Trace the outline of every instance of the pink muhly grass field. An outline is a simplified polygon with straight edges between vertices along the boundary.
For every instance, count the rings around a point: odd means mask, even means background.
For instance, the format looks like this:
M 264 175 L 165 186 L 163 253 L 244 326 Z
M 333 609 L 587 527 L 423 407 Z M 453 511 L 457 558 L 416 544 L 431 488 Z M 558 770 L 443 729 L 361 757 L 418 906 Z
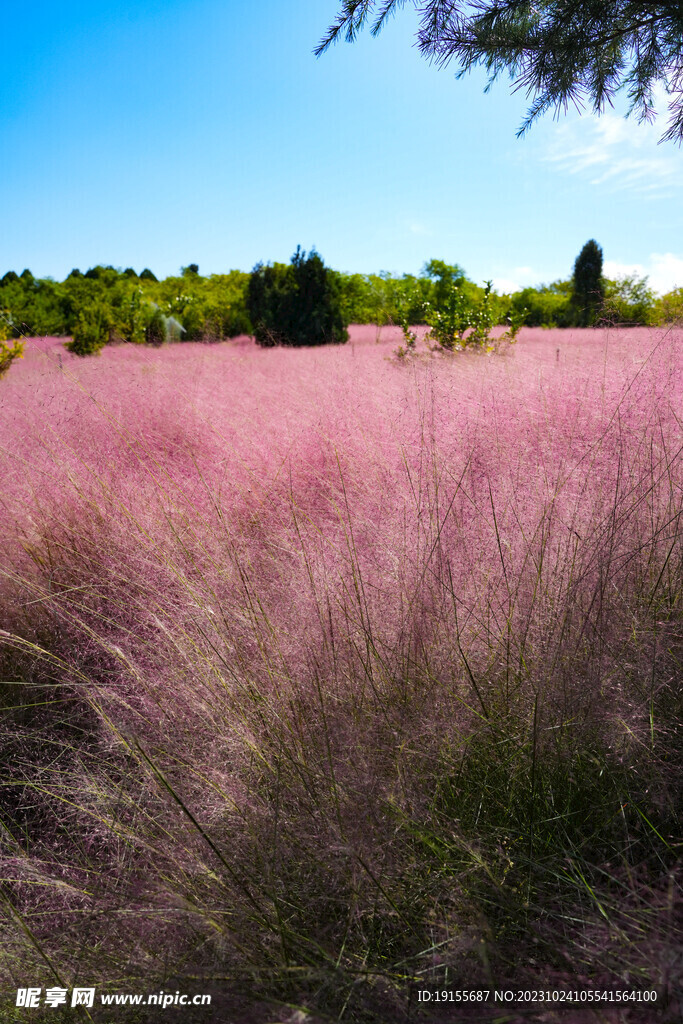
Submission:
M 6 714 L 2 852 L 7 901 L 2 972 L 14 983 L 54 984 L 54 975 L 116 987 L 188 977 L 216 980 L 259 1021 L 275 1019 L 258 1001 L 265 997 L 337 1019 L 342 1010 L 369 1020 L 402 1020 L 411 987 L 624 987 L 657 990 L 658 1004 L 631 1008 L 629 1022 L 675 1011 L 678 898 L 680 727 L 683 466 L 683 330 L 526 330 L 505 354 L 394 357 L 401 331 L 352 326 L 349 345 L 314 349 L 260 349 L 245 339 L 217 346 L 109 347 L 98 358 L 77 359 L 56 339 L 32 340 L 0 386 L 0 653 Z M 584 1006 L 573 1021 L 598 1019 Z

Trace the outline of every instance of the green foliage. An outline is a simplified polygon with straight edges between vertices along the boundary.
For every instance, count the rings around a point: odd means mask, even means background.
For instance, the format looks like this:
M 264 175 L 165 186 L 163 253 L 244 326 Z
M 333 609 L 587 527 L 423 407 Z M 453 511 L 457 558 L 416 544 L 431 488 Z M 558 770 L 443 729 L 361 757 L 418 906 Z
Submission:
M 109 266 L 93 266 L 85 274 L 75 267 L 63 282 L 35 278 L 30 271 L 7 271 L 0 280 L 0 309 L 5 309 L 10 335 L 69 335 L 75 340 L 73 351 L 88 354 L 111 342 L 153 343 L 178 340 L 212 342 L 255 331 L 249 314 L 248 291 L 251 287 L 253 301 L 265 302 L 266 314 L 261 317 L 260 344 L 284 343 L 268 318 L 284 316 L 288 324 L 286 336 L 301 338 L 296 344 L 318 344 L 328 330 L 333 340 L 344 341 L 346 323 L 375 323 L 378 333 L 383 325 L 401 325 L 409 352 L 415 343 L 415 325 L 427 324 L 432 330 L 431 340 L 446 351 L 467 343 L 484 345 L 492 324 L 567 327 L 604 318 L 617 324 L 663 323 L 683 317 L 681 289 L 657 300 L 645 281 L 634 277 L 611 281 L 600 278 L 597 294 L 603 289 L 605 303 L 597 304 L 589 281 L 589 304 L 584 306 L 576 291 L 577 276 L 502 297 L 470 281 L 460 266 L 432 258 L 418 275 L 344 274 L 325 267 L 317 253 L 298 253 L 290 264 L 256 268 L 258 280 L 238 270 L 201 277 L 196 263 L 183 268 L 179 275 L 159 281 L 147 267 L 138 276 L 132 268 L 121 271 Z M 316 307 L 316 293 L 337 310 L 337 320 L 324 318 Z
M 331 343 L 336 344 L 345 342 L 348 338 L 341 300 L 341 285 L 339 276 L 326 268 L 319 254 L 314 250 L 308 255 L 298 247 L 289 265 L 278 264 L 270 265 L 257 264 L 250 276 L 247 293 L 247 311 L 252 324 L 256 341 L 263 346 L 283 345 L 290 346 L 308 346 Z
M 525 309 L 520 313 L 513 312 L 505 318 L 508 326 L 507 330 L 497 338 L 491 338 L 491 329 L 502 320 L 501 310 L 505 307 L 504 301 L 492 291 L 492 281 L 487 281 L 484 289 L 479 289 L 466 279 L 460 269 L 441 264 L 436 270 L 440 287 L 434 290 L 435 301 L 423 303 L 423 320 L 430 328 L 426 338 L 427 344 L 432 343 L 432 351 L 452 352 L 468 348 L 492 352 L 505 342 L 513 343 L 524 321 Z M 417 335 L 412 329 L 408 317 L 404 314 L 400 321 L 407 348 L 399 348 L 397 355 L 402 358 L 416 349 Z M 426 266 L 433 270 L 436 260 Z
M 159 282 L 150 270 L 145 270 L 138 276 L 131 267 L 122 272 L 110 266 L 96 266 L 83 273 L 75 267 L 62 284 L 46 279 L 35 279 L 29 270 L 20 275 L 9 270 L 0 281 L 0 309 L 5 309 L 15 335 L 70 335 L 76 339 L 75 351 L 89 352 L 98 350 L 106 333 L 105 343 L 112 341 L 142 343 L 146 340 L 148 324 L 157 306 L 163 316 L 177 320 L 180 326 L 169 334 L 173 337 L 188 340 L 219 340 L 251 331 L 245 300 L 248 275 L 239 271 L 203 278 L 192 268 L 186 268 L 187 274 Z M 168 323 L 164 337 L 169 337 Z
M 509 74 L 533 101 L 518 134 L 522 134 L 542 114 L 553 108 L 558 113 L 571 105 L 582 110 L 587 96 L 593 111 L 600 114 L 619 89 L 626 87 L 631 104 L 629 113 L 637 110 L 639 121 L 649 121 L 654 115 L 652 87 L 660 81 L 670 95 L 670 124 L 662 139 L 683 141 L 683 109 L 675 83 L 683 74 L 683 6 L 671 0 L 658 0 L 643 5 L 642 0 L 588 0 L 580 5 L 574 0 L 555 0 L 534 5 L 518 0 L 482 0 L 466 9 L 452 0 L 412 0 L 421 17 L 418 39 L 421 54 L 439 66 L 455 66 L 459 77 L 482 64 L 489 75 L 489 85 L 502 74 Z M 341 36 L 352 42 L 372 14 L 377 11 L 372 30 L 375 35 L 405 0 L 341 0 L 340 13 L 315 51 L 319 55 Z
M 155 306 L 146 326 L 146 330 L 145 339 L 147 343 L 155 346 L 159 346 L 166 341 L 166 319 L 157 306 Z
M 648 286 L 648 277 L 640 278 L 634 274 L 623 276 L 616 280 L 605 280 L 603 316 L 609 323 L 627 325 L 648 325 L 654 323 L 656 318 L 655 294 Z
M 72 334 L 72 341 L 65 346 L 72 352 L 81 356 L 97 354 L 109 340 L 110 332 L 113 325 L 113 313 L 111 307 L 101 299 L 95 299 L 80 307 Z
M 470 332 L 467 338 L 467 345 L 488 348 L 490 341 L 490 331 L 497 321 L 491 292 L 492 282 L 487 280 L 484 295 L 480 303 L 473 307 L 470 316 Z
M 12 323 L 14 336 L 39 334 L 44 335 L 57 335 L 65 333 L 65 288 L 50 279 L 36 279 L 26 270 L 21 276 L 9 271 L 0 282 L 0 308 L 6 309 L 8 318 Z
M 465 272 L 457 264 L 449 265 L 440 260 L 432 259 L 424 266 L 424 274 L 435 283 L 432 292 L 432 301 L 435 306 L 442 308 L 448 303 L 453 289 L 464 286 L 466 279 Z
M 188 341 L 200 340 L 204 336 L 205 318 L 205 307 L 202 303 L 200 297 L 190 289 L 181 288 L 177 289 L 178 293 L 167 300 L 162 306 L 163 311 L 169 316 L 176 318 L 183 326 L 185 331 L 184 339 Z
M 412 302 L 407 298 L 403 301 L 399 301 L 396 310 L 396 322 L 401 327 L 406 345 L 406 350 L 399 348 L 397 353 L 400 358 L 415 351 L 418 336 L 416 331 L 413 330 L 413 325 L 423 322 L 424 313 L 427 303 L 422 303 L 420 309 L 417 319 L 411 315 L 412 311 Z
M 251 326 L 246 309 L 246 291 L 249 275 L 239 271 L 231 271 L 227 274 L 219 274 L 202 277 L 194 273 L 168 278 L 160 282 L 144 279 L 144 295 L 157 305 L 165 316 L 175 318 L 184 328 L 183 341 L 218 341 L 241 334 L 251 334 Z
M 511 298 L 512 315 L 523 315 L 526 326 L 556 327 L 572 326 L 574 313 L 571 304 L 572 285 L 571 281 L 557 281 L 547 286 L 543 285 L 536 288 L 528 287 L 514 294 Z
M 429 337 L 434 341 L 437 347 L 450 351 L 461 348 L 465 331 L 470 327 L 473 308 L 459 281 L 454 281 L 450 286 L 442 289 L 438 303 L 426 304 L 424 318 L 430 329 Z
M 12 345 L 5 344 L 11 337 L 12 331 L 12 327 L 8 312 L 0 309 L 0 379 L 4 376 L 15 359 L 23 357 L 24 344 L 22 340 L 15 340 Z
M 511 297 L 511 309 L 518 315 L 525 307 L 524 323 L 528 326 L 557 327 L 585 326 L 591 323 L 602 322 L 615 325 L 648 325 L 676 320 L 676 292 L 657 300 L 646 279 L 631 275 L 614 280 L 601 278 L 600 287 L 603 297 L 599 305 L 594 304 L 590 307 L 583 307 L 574 290 L 574 281 L 557 281 L 548 286 L 542 285 L 535 288 L 525 288 Z M 678 317 L 683 316 L 683 308 L 679 307 Z
M 81 355 L 91 354 L 100 350 L 103 345 L 112 342 L 144 343 L 147 323 L 151 314 L 151 308 L 136 277 L 117 272 L 114 268 L 98 266 L 87 271 L 86 275 L 70 276 L 65 283 L 66 303 L 66 326 L 73 339 L 71 350 Z
M 374 323 L 379 327 L 394 323 L 404 329 L 427 323 L 427 311 L 437 309 L 445 315 L 451 299 L 451 292 L 454 286 L 458 286 L 464 305 L 475 306 L 484 299 L 485 290 L 469 280 L 460 266 L 449 264 L 433 258 L 425 265 L 420 276 L 405 274 L 399 278 L 384 272 L 378 275 L 340 275 L 342 290 L 342 306 L 346 323 Z M 504 322 L 510 311 L 510 301 L 491 292 L 489 301 L 495 324 Z
M 656 300 L 653 315 L 653 321 L 662 324 L 674 323 L 683 324 L 683 287 L 678 287 L 660 298 Z
M 604 300 L 604 287 L 602 274 L 603 264 L 603 255 L 602 250 L 595 240 L 591 239 L 583 247 L 575 262 L 572 280 L 572 305 L 574 309 L 576 325 L 585 327 L 594 325 Z
M 134 283 L 131 289 L 120 288 L 117 295 L 118 301 L 114 308 L 114 329 L 118 338 L 123 341 L 139 344 L 143 344 L 146 339 L 146 328 L 152 314 L 148 303 L 144 301 L 142 289 Z
M 24 343 L 20 340 L 14 341 L 12 345 L 8 345 L 5 340 L 0 340 L 0 379 L 6 374 L 14 360 L 23 357 Z
M 399 278 L 383 271 L 379 274 L 361 275 L 336 274 L 340 281 L 342 314 L 345 323 L 374 324 L 379 328 L 392 324 L 400 324 L 405 316 L 410 324 L 423 323 L 423 304 L 431 300 L 433 287 L 432 283 L 426 276 L 418 277 L 406 274 Z
M 7 310 L 0 309 L 0 342 L 6 341 L 12 337 L 12 323 L 8 309 Z
M 452 337 L 459 331 L 457 325 L 461 317 L 457 308 L 463 310 L 462 314 L 467 322 L 461 330 L 472 329 L 479 336 L 481 332 L 487 333 L 493 325 L 505 322 L 510 310 L 509 301 L 493 292 L 491 282 L 486 282 L 484 289 L 468 279 L 463 269 L 458 264 L 450 265 L 440 260 L 431 259 L 425 266 L 423 271 L 432 283 L 429 301 L 432 309 L 442 313 L 442 323 L 448 331 L 448 319 L 453 321 Z M 433 326 L 429 314 L 425 313 L 425 322 Z M 451 315 L 448 310 L 456 303 Z M 458 299 L 454 300 L 456 294 Z

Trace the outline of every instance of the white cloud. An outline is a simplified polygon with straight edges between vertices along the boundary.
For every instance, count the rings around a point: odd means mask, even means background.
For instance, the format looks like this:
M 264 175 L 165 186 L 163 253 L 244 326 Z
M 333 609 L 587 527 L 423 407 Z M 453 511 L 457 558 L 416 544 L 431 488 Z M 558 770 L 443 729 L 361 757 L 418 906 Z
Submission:
M 657 291 L 662 292 L 669 291 L 676 287 L 683 287 L 683 258 L 670 253 L 663 254 L 653 253 L 651 257 L 651 268 L 649 274 L 651 286 Z
M 683 257 L 670 253 L 651 253 L 647 263 L 629 264 L 610 260 L 606 260 L 603 267 L 605 276 L 612 278 L 634 274 L 640 277 L 647 276 L 649 285 L 657 292 L 662 294 L 672 290 L 677 287 L 683 287 Z
M 623 263 L 612 260 L 605 260 L 603 266 L 603 272 L 606 277 L 613 279 L 620 277 L 634 275 L 642 278 L 648 274 L 644 264 L 632 263 Z
M 542 273 L 527 266 L 521 266 L 508 271 L 504 271 L 502 275 L 492 278 L 492 289 L 500 294 L 509 294 L 530 285 L 533 286 L 538 284 L 543 278 Z
M 673 195 L 683 187 L 683 151 L 669 143 L 658 144 L 666 125 L 667 95 L 661 86 L 655 90 L 655 107 L 660 115 L 652 123 L 638 123 L 636 116 L 627 119 L 614 112 L 606 112 L 599 116 L 591 114 L 565 121 L 554 128 L 549 148 L 543 159 L 564 173 L 579 176 L 590 184 L 614 192 L 629 192 L 642 198 L 665 198 Z
M 417 220 L 414 220 L 406 222 L 406 226 L 409 232 L 412 234 L 420 236 L 428 236 L 432 234 L 432 231 L 423 223 Z

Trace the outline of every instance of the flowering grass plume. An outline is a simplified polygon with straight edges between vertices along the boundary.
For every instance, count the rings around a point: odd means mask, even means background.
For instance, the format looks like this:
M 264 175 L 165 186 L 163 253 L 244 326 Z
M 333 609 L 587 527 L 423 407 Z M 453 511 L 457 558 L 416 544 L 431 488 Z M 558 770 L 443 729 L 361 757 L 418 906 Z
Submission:
M 401 331 L 352 328 L 349 346 L 304 350 L 261 350 L 249 344 L 106 348 L 97 359 L 78 360 L 54 340 L 32 341 L 0 389 L 0 670 L 5 758 L 0 781 L 4 984 L 94 984 L 139 990 L 189 977 L 224 993 L 226 1019 L 272 1021 L 298 1010 L 301 1019 L 376 1021 L 439 1019 L 436 1008 L 409 1002 L 416 987 L 655 988 L 658 1002 L 618 1010 L 581 1007 L 571 1020 L 673 1020 L 680 1007 L 680 817 L 683 542 L 682 331 L 523 331 L 505 359 L 463 351 L 455 359 L 399 362 L 390 357 Z M 568 1019 L 548 1006 L 528 1008 L 534 1020 Z M 486 1019 L 492 1008 L 478 1004 L 464 1020 Z

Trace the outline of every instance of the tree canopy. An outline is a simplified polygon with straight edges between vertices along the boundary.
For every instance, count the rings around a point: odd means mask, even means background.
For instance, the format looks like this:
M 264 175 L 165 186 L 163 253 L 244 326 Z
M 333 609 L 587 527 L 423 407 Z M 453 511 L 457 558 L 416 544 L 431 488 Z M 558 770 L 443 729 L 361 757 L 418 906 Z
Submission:
M 339 275 L 327 268 L 319 254 L 314 250 L 308 255 L 298 247 L 289 265 L 279 264 L 271 265 L 257 264 L 249 279 L 246 301 L 247 310 L 257 343 L 267 347 L 275 345 L 304 346 L 344 342 L 348 340 L 341 293 L 341 281 Z
M 339 37 L 351 42 L 370 19 L 372 35 L 376 35 L 393 13 L 411 2 L 421 13 L 417 41 L 421 54 L 441 67 L 454 63 L 459 77 L 481 64 L 490 76 L 487 90 L 503 71 L 508 71 L 516 89 L 524 89 L 531 104 L 518 134 L 522 135 L 539 116 L 551 109 L 566 112 L 570 103 L 581 111 L 588 101 L 595 113 L 602 113 L 619 89 L 626 88 L 630 103 L 629 113 L 635 113 L 641 122 L 655 118 L 653 87 L 661 83 L 669 97 L 669 124 L 661 140 L 683 142 L 683 5 L 677 0 L 479 0 L 342 0 L 339 14 L 314 52 L 319 56 Z

